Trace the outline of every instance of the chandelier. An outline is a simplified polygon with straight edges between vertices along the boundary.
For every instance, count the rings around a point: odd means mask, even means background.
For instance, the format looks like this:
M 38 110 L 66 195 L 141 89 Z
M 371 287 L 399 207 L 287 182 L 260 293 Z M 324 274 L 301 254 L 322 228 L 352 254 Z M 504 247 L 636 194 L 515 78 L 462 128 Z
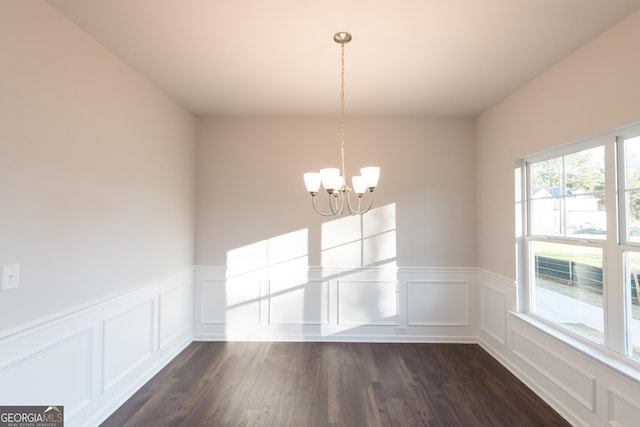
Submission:
M 323 216 L 338 216 L 347 211 L 350 215 L 367 213 L 371 208 L 373 201 L 373 194 L 368 195 L 368 206 L 363 208 L 362 204 L 365 193 L 372 193 L 377 185 L 379 179 L 380 167 L 365 167 L 360 169 L 361 175 L 352 177 L 352 188 L 345 184 L 345 173 L 344 113 L 345 63 L 344 59 L 345 45 L 351 41 L 352 37 L 349 32 L 339 32 L 334 35 L 334 41 L 341 45 L 341 78 L 340 113 L 341 168 L 328 168 L 322 169 L 318 172 L 311 172 L 303 174 L 306 188 L 312 198 L 312 204 L 316 212 Z M 328 193 L 329 205 L 329 212 L 323 212 L 316 206 L 316 196 L 320 189 L 321 184 Z M 355 193 L 356 203 L 352 201 L 351 193 Z

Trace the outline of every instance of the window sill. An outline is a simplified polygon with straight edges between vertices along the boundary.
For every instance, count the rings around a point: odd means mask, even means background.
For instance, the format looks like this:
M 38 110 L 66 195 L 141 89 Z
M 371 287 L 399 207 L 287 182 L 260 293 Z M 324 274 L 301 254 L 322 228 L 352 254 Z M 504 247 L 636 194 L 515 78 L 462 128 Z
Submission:
M 640 363 L 620 355 L 612 351 L 602 348 L 596 343 L 590 343 L 577 338 L 551 325 L 532 314 L 528 313 L 511 312 L 512 316 L 529 325 L 537 329 L 556 340 L 560 343 L 584 354 L 591 359 L 620 374 L 628 378 L 640 383 Z

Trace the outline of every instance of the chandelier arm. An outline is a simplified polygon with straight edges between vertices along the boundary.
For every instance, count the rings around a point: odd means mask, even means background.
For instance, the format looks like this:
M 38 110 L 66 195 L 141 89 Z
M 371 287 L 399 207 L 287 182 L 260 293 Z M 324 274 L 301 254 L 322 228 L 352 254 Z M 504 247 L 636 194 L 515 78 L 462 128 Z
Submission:
M 359 209 L 353 209 L 351 203 L 351 198 L 348 193 L 347 196 L 347 205 L 350 215 L 358 214 L 359 213 L 358 211 Z M 359 208 L 360 200 L 358 200 L 358 208 Z
M 372 193 L 369 197 L 369 205 L 365 210 L 361 210 L 361 204 L 363 196 L 358 196 L 358 205 L 356 209 L 352 208 L 350 199 L 347 195 L 348 200 L 347 201 L 349 213 L 352 215 L 356 214 L 360 214 L 361 215 L 367 213 L 372 207 L 373 201 L 373 197 Z
M 344 197 L 345 197 L 343 192 L 339 190 L 335 190 L 337 191 L 333 193 L 333 197 L 331 197 L 330 198 L 329 203 L 331 211 L 335 217 L 336 216 L 342 215 L 344 208 Z M 336 198 L 335 204 L 335 208 L 334 208 L 332 200 L 331 201 L 332 198 Z
M 322 216 L 328 217 L 333 216 L 335 216 L 335 214 L 331 213 L 324 213 L 320 211 L 316 205 L 316 200 L 315 195 L 312 195 L 312 204 L 316 212 Z
M 373 201 L 374 197 L 372 193 L 369 193 L 369 205 L 366 210 L 363 211 L 362 214 L 366 213 L 371 210 L 373 203 Z

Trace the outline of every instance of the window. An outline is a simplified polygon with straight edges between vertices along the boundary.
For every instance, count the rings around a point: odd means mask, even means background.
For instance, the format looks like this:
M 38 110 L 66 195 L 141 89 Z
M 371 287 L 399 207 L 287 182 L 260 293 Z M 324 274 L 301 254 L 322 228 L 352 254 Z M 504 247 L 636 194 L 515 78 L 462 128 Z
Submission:
M 640 126 L 555 149 L 549 152 L 525 159 L 518 165 L 523 173 L 516 174 L 518 190 L 516 197 L 517 207 L 524 201 L 524 208 L 517 208 L 518 216 L 527 220 L 519 221 L 524 238 L 517 239 L 522 248 L 519 252 L 520 269 L 528 280 L 520 281 L 525 301 L 522 307 L 527 311 L 590 342 L 605 346 L 640 362 L 640 305 L 638 290 L 640 283 Z

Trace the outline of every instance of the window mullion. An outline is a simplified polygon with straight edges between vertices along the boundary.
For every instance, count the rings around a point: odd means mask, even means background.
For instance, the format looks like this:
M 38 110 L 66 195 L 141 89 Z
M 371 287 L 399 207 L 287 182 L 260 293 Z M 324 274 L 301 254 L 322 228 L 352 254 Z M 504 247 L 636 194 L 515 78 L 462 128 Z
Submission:
M 566 228 L 566 204 L 567 190 L 566 167 L 566 156 L 562 155 L 562 160 L 561 179 L 560 181 L 561 191 L 559 199 L 560 209 L 560 235 L 564 237 L 568 236 L 567 235 Z
M 619 184 L 619 177 L 623 169 L 623 158 L 613 137 L 605 145 L 605 205 L 607 221 L 607 235 L 604 259 L 604 271 L 605 341 L 606 346 L 617 352 L 624 354 L 625 350 L 625 313 L 621 309 L 624 305 L 624 288 L 622 251 L 619 246 L 620 231 L 624 229 L 621 222 L 624 210 L 620 204 L 624 198 L 624 192 Z

